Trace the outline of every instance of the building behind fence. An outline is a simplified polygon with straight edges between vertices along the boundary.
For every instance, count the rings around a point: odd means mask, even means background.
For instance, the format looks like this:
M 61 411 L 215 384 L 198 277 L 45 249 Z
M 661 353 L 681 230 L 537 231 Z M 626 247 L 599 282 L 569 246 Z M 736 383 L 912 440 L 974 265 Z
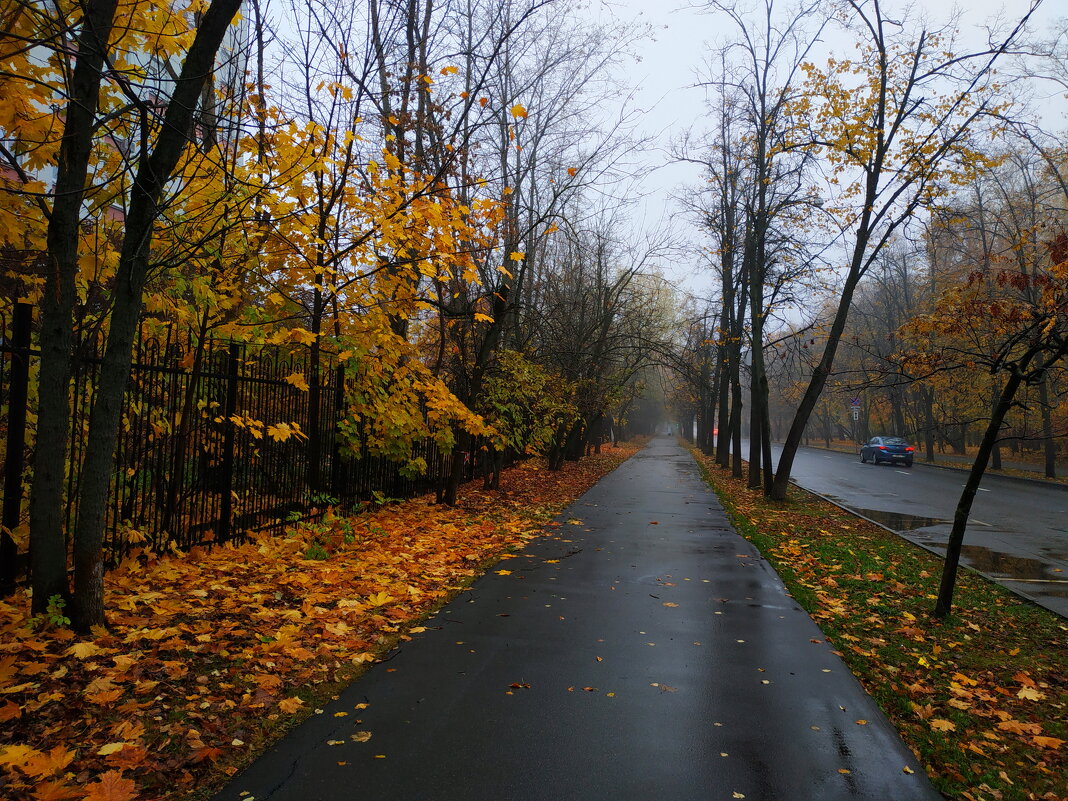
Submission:
M 172 336 L 139 338 L 127 390 L 109 501 L 105 545 L 111 564 L 134 544 L 160 551 L 229 540 L 247 531 L 282 526 L 289 516 L 332 501 L 351 504 L 375 497 L 406 498 L 440 488 L 451 468 L 451 456 L 439 453 L 433 440 L 416 444 L 414 456 L 424 458 L 428 469 L 422 476 L 405 476 L 399 464 L 377 455 L 346 456 L 336 430 L 344 405 L 344 373 L 329 356 L 321 361 L 319 393 L 298 388 L 285 379 L 296 372 L 310 379 L 310 347 L 301 345 L 267 346 L 208 340 L 198 343 Z M 3 525 L 6 530 L 24 532 L 34 444 L 34 366 L 38 357 L 31 325 L 32 307 L 19 302 L 4 316 L 0 349 L 0 432 L 5 442 Z M 68 536 L 76 519 L 80 467 L 86 446 L 93 387 L 100 362 L 99 346 L 84 344 L 76 352 L 68 465 L 66 521 Z M 24 536 L 9 537 L 5 531 L 0 556 L 0 583 L 10 583 L 25 559 Z M 277 441 L 264 433 L 266 425 L 297 423 L 303 435 Z M 467 478 L 475 477 L 477 463 L 467 458 Z

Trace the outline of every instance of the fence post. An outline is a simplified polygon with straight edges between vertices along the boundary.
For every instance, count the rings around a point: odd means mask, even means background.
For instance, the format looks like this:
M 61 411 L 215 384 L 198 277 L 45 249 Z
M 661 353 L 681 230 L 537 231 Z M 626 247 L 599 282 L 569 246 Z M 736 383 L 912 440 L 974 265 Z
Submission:
M 32 305 L 19 301 L 14 307 L 12 321 L 10 386 L 8 402 L 8 427 L 6 444 L 4 492 L 0 536 L 0 595 L 8 595 L 14 588 L 17 572 L 17 546 L 10 533 L 19 525 L 21 515 L 22 493 L 31 336 Z
M 231 526 L 232 522 L 236 427 L 231 418 L 236 414 L 241 346 L 236 343 L 231 343 L 228 350 L 226 399 L 224 409 L 224 433 L 222 475 L 222 494 L 216 542 L 226 542 L 232 537 Z

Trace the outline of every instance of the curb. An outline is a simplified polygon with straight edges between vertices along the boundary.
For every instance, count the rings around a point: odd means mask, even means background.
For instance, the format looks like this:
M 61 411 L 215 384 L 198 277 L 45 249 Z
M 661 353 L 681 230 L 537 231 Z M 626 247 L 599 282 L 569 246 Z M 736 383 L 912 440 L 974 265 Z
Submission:
M 945 554 L 929 546 L 912 539 L 901 532 L 893 529 L 815 491 L 806 488 L 791 480 L 792 486 L 826 502 L 853 516 L 870 523 L 944 560 Z M 1004 583 L 1008 579 L 1002 580 L 987 574 L 961 561 L 957 569 L 965 569 L 1007 590 L 1018 597 L 1034 605 L 1063 617 L 1063 613 L 1050 608 L 1034 598 Z M 1029 479 L 1020 479 L 1024 481 L 1034 481 Z

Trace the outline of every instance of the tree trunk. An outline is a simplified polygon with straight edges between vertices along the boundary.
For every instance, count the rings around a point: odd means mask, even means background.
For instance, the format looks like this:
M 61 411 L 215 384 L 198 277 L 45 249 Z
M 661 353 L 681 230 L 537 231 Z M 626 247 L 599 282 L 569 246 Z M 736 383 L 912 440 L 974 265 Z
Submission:
M 90 0 L 85 4 L 60 147 L 54 200 L 47 231 L 48 266 L 41 303 L 40 362 L 38 381 L 38 414 L 33 476 L 30 499 L 30 554 L 33 613 L 43 613 L 54 594 L 69 600 L 66 541 L 63 530 L 64 484 L 70 426 L 70 389 L 72 370 L 73 322 L 81 213 L 99 98 L 102 68 L 118 0 Z
M 934 390 L 929 388 L 923 391 L 922 397 L 924 406 L 925 424 L 924 440 L 925 448 L 925 461 L 929 462 L 934 462 L 935 457 L 934 453 L 935 437 L 934 406 Z
M 153 152 L 142 158 L 134 181 L 117 270 L 109 334 L 94 397 L 80 491 L 80 504 L 76 527 L 74 549 L 75 582 L 72 615 L 75 629 L 87 633 L 92 626 L 104 624 L 103 589 L 104 564 L 102 547 L 109 490 L 126 385 L 131 368 L 133 343 L 141 310 L 143 289 L 149 268 L 150 246 L 155 222 L 161 212 L 160 198 L 185 148 L 190 144 L 194 110 L 205 80 L 213 69 L 215 57 L 227 29 L 242 0 L 212 0 L 202 19 L 170 98 Z
M 729 425 L 731 441 L 731 464 L 732 476 L 740 479 L 743 475 L 741 449 L 741 431 L 742 391 L 737 371 L 733 377 L 732 402 Z M 735 372 L 739 369 L 736 361 L 734 366 Z
M 1044 375 L 1038 385 L 1043 437 L 1044 463 L 1044 474 L 1046 478 L 1056 478 L 1056 450 L 1053 431 L 1052 412 L 1049 400 L 1048 376 Z
M 1002 470 L 1002 462 L 1001 449 L 998 440 L 995 440 L 992 448 L 991 457 L 990 468 L 994 470 Z M 992 414 L 996 410 L 999 396 L 996 388 L 992 388 L 991 405 Z
M 763 421 L 757 410 L 750 406 L 750 428 L 747 488 L 754 489 L 761 486 L 762 439 L 765 435 L 763 428 Z M 751 398 L 751 403 L 755 402 L 755 398 Z M 755 395 L 755 391 L 750 395 Z
M 948 541 L 939 593 L 934 612 L 935 617 L 944 618 L 951 610 L 960 555 L 971 507 L 986 467 L 989 456 L 1000 432 L 1001 425 L 1022 380 L 1020 372 L 1014 371 L 1007 381 L 992 412 L 991 416 L 955 511 L 953 525 Z M 1020 371 L 1035 354 L 1031 353 L 1021 364 Z

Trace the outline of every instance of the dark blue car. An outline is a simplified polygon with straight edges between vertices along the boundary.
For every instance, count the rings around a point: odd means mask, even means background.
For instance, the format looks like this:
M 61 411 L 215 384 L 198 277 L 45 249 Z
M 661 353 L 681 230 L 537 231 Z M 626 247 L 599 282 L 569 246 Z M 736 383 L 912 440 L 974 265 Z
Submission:
M 892 436 L 876 436 L 860 448 L 861 462 L 866 463 L 870 459 L 875 465 L 883 461 L 901 464 L 907 467 L 912 467 L 914 456 L 914 449 L 904 438 Z

